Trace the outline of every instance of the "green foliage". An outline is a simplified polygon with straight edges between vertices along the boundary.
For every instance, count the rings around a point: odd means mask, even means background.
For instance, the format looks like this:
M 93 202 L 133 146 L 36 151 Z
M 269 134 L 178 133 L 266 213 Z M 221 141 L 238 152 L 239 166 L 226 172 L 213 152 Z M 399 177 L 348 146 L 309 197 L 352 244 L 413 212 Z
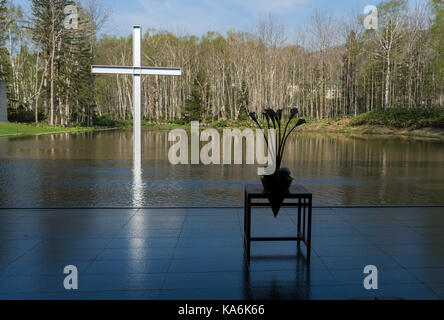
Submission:
M 204 76 L 203 72 L 199 72 L 194 80 L 190 96 L 186 99 L 182 114 L 183 114 L 183 119 L 188 123 L 192 121 L 198 121 L 202 120 L 204 112 L 202 101 L 202 91 L 201 86 L 204 81 Z
M 6 38 L 6 33 L 8 25 L 7 7 L 7 0 L 0 0 L 0 46 L 4 46 L 4 41 Z
M 177 119 L 170 121 L 170 124 L 180 126 L 186 125 L 187 124 L 185 120 L 181 119 Z
M 33 111 L 27 110 L 22 106 L 17 107 L 19 108 L 9 108 L 8 111 L 8 121 L 12 122 L 23 123 L 31 123 L 35 122 L 35 114 Z M 43 121 L 46 119 L 45 115 L 41 110 L 38 114 L 38 119 L 39 121 Z
M 431 29 L 432 39 L 432 44 L 434 51 L 434 60 L 435 68 L 438 72 L 438 78 L 442 85 L 444 85 L 444 0 L 432 0 L 433 17 L 433 21 Z
M 237 102 L 240 107 L 240 111 L 239 113 L 238 120 L 243 121 L 248 120 L 249 118 L 248 114 L 249 106 L 249 90 L 247 84 L 245 80 L 242 81 L 241 89 L 239 93 L 239 97 Z
M 213 127 L 217 129 L 218 128 L 226 128 L 230 127 L 230 122 L 227 120 L 223 120 L 213 123 Z
M 170 121 L 165 123 L 147 122 L 142 125 L 150 129 L 163 130 L 168 130 L 168 131 L 180 128 L 184 128 L 187 129 L 189 128 L 189 124 L 185 124 L 184 122 L 180 121 Z
M 7 5 L 7 0 L 0 0 L 0 80 L 5 80 L 10 73 L 10 69 L 7 52 L 5 45 L 6 34 L 7 28 L 9 24 Z
M 351 124 L 354 126 L 369 125 L 386 126 L 401 129 L 410 129 L 412 130 L 424 128 L 444 128 L 444 108 L 413 108 L 409 109 L 403 108 L 390 108 L 388 109 L 378 109 L 361 115 L 352 120 Z
M 56 122 L 66 125 L 73 122 L 90 124 L 93 112 L 94 91 L 92 87 L 92 78 L 90 70 L 92 63 L 92 40 L 94 36 L 90 18 L 80 3 L 70 0 L 32 0 L 32 18 L 31 31 L 32 39 L 46 64 L 44 93 L 41 97 L 46 101 L 46 105 L 54 106 L 54 110 L 50 110 L 50 120 L 52 124 L 54 115 Z M 67 29 L 64 25 L 65 15 L 64 10 L 67 5 L 76 5 L 79 13 L 78 29 Z
M 232 120 L 223 120 L 217 121 L 212 123 L 211 127 L 216 129 L 231 128 L 241 128 L 239 129 L 246 128 L 251 128 L 252 124 L 250 120 L 246 119 L 247 120 L 236 120 L 238 121 Z M 261 125 L 262 125 L 266 124 L 262 121 L 260 121 Z
M 93 122 L 94 126 L 99 127 L 110 127 L 108 128 L 119 127 L 124 126 L 124 123 L 122 121 L 114 119 L 108 114 L 98 115 L 97 114 L 93 116 Z
M 8 79 L 11 73 L 10 70 L 10 64 L 8 60 L 8 56 L 7 51 L 5 48 L 0 47 L 0 80 L 4 80 Z
M 380 2 L 379 7 L 379 13 L 378 11 L 379 17 L 379 22 L 385 23 L 389 23 L 389 21 L 393 19 L 396 15 L 399 15 L 408 10 L 408 1 L 406 0 L 394 0 L 384 1 L 384 0 Z

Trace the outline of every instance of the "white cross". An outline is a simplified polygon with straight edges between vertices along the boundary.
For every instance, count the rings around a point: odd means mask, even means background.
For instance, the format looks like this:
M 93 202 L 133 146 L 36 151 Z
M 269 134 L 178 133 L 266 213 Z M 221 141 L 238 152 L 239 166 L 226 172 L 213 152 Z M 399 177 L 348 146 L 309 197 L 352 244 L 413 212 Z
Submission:
M 133 75 L 133 119 L 134 141 L 134 161 L 140 166 L 141 162 L 142 152 L 141 125 L 142 127 L 141 110 L 141 75 L 158 75 L 181 76 L 181 68 L 157 68 L 141 67 L 141 49 L 142 31 L 141 26 L 133 26 L 133 66 L 92 66 L 92 73 L 97 74 L 120 74 Z

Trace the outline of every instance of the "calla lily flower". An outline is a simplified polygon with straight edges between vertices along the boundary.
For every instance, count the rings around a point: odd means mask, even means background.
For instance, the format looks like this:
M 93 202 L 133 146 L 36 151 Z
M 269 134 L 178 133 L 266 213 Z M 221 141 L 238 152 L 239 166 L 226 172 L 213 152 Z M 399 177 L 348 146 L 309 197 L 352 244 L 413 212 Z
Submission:
M 296 107 L 290 110 L 290 117 L 285 126 L 285 130 L 282 130 L 283 111 L 282 109 L 275 111 L 272 109 L 265 109 L 263 113 L 268 125 L 268 130 L 273 129 L 278 130 L 278 135 L 276 135 L 276 144 L 278 152 L 276 160 L 277 167 L 277 171 L 281 169 L 282 160 L 284 155 L 286 146 L 288 139 L 295 129 L 307 123 L 304 119 L 299 119 L 299 111 Z M 262 131 L 262 128 L 257 119 L 256 113 L 250 113 L 250 116 L 252 119 L 259 127 Z M 288 130 L 292 122 L 296 117 L 299 121 L 293 126 L 291 130 Z M 266 134 L 264 130 L 265 139 L 268 146 L 268 139 Z M 271 123 L 273 126 L 272 128 Z
M 299 113 L 299 110 L 297 108 L 293 108 L 292 110 L 291 108 L 290 118 L 291 120 L 295 118 Z

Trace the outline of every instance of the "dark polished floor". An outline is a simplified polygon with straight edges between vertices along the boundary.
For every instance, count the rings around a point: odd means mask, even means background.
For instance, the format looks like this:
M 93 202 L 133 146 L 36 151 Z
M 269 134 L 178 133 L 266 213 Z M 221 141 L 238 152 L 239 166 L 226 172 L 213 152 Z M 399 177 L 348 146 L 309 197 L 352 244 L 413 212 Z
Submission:
M 313 256 L 310 268 L 305 265 L 304 250 L 298 252 L 294 243 L 253 243 L 251 266 L 247 269 L 242 240 L 243 209 L 152 209 L 142 210 L 106 209 L 0 210 L 0 299 L 259 299 L 344 299 L 386 297 L 397 297 L 407 299 L 444 299 L 444 208 L 333 208 L 314 210 L 313 241 Z M 296 227 L 294 211 L 284 210 L 276 221 L 269 210 L 254 210 L 253 231 L 256 236 L 294 236 Z M 64 277 L 63 270 L 66 265 L 75 265 L 79 271 L 79 291 L 66 291 L 63 285 Z M 379 291 L 364 290 L 364 268 L 369 264 L 379 268 Z

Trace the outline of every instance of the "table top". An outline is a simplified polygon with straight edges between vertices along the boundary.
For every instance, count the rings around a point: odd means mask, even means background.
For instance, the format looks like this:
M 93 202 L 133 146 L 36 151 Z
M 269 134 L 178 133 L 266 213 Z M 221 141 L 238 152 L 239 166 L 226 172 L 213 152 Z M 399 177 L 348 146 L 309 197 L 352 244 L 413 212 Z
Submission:
M 276 194 L 277 193 L 267 192 L 263 191 L 263 186 L 259 183 L 257 184 L 247 184 L 245 188 L 246 191 L 249 196 L 258 197 L 263 197 L 265 198 Z M 288 193 L 278 193 L 281 195 L 285 197 L 304 196 L 312 196 L 312 193 L 307 190 L 304 186 L 300 185 L 292 185 Z

